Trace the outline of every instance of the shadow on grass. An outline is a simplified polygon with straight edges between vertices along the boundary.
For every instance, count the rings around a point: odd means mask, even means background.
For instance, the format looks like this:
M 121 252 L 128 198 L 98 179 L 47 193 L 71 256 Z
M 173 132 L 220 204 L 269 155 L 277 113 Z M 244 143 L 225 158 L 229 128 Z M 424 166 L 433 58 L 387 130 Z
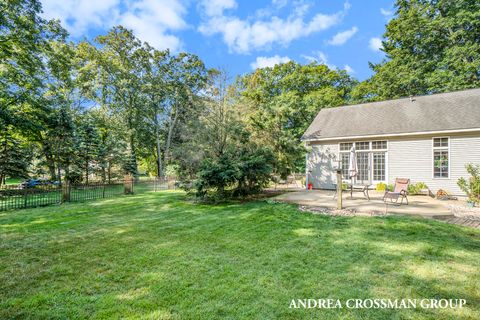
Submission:
M 65 318 L 99 318 L 140 317 L 154 315 L 176 318 L 307 318 L 366 318 L 371 319 L 437 317 L 474 318 L 479 315 L 478 290 L 479 233 L 433 221 L 400 217 L 372 218 L 330 217 L 299 212 L 293 205 L 252 202 L 243 204 L 199 205 L 185 202 L 181 192 L 161 192 L 71 205 L 50 209 L 23 210 L 14 215 L 0 217 L 0 225 L 5 234 L 0 240 L 0 268 L 0 317 Z M 462 313 L 450 310 L 296 310 L 288 308 L 291 299 L 312 298 L 336 298 L 344 300 L 354 298 L 432 298 L 437 297 L 466 298 L 470 304 Z

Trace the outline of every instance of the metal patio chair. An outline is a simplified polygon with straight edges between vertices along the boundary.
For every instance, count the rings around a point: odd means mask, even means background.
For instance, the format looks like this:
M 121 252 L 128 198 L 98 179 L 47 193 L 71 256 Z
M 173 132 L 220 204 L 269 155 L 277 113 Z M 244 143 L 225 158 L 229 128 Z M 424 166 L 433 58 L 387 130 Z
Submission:
M 395 181 L 395 186 L 393 191 L 386 191 L 384 195 L 383 200 L 386 204 L 390 199 L 390 203 L 400 206 L 405 198 L 407 206 L 408 204 L 407 191 L 410 183 L 410 179 L 402 178 L 396 178 Z

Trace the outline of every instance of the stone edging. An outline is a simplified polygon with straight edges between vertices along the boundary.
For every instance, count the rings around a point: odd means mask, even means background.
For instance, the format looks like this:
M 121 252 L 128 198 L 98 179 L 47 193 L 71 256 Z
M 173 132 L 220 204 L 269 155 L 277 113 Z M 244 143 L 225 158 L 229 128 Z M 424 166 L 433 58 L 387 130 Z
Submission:
M 384 212 L 376 210 L 373 210 L 369 212 L 360 212 L 355 209 L 345 209 L 339 210 L 335 208 L 318 206 L 312 206 L 300 205 L 298 210 L 305 212 L 310 212 L 314 214 L 317 214 L 333 216 L 348 216 L 352 217 L 357 216 L 367 217 L 376 216 L 384 216 L 389 215 Z
M 449 205 L 449 208 L 452 213 L 455 217 L 463 218 L 467 218 L 472 220 L 476 220 L 480 221 L 480 208 L 476 207 L 470 208 L 465 206 L 455 205 Z

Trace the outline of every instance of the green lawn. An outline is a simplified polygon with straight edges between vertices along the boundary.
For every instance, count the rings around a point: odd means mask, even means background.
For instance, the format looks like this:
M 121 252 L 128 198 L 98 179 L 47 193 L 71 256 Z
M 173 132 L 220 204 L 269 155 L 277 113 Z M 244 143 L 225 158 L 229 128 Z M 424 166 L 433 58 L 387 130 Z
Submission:
M 480 231 L 429 220 L 402 217 L 372 218 L 329 217 L 299 212 L 295 206 L 262 201 L 243 204 L 201 205 L 186 202 L 182 192 L 146 193 L 119 198 L 0 213 L 0 318 L 71 318 L 236 319 L 300 319 L 425 319 L 480 319 Z M 336 298 L 344 300 L 351 298 L 467 298 L 467 306 L 462 309 L 288 309 L 291 300 L 302 298 Z
M 5 182 L 7 186 L 8 185 L 17 185 L 21 183 L 21 182 L 25 180 L 26 179 L 16 178 L 7 178 Z

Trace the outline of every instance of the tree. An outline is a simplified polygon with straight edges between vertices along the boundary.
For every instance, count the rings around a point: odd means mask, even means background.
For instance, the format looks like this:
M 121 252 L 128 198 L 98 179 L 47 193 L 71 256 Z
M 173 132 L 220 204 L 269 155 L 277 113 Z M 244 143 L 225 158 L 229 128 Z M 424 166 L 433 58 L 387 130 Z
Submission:
M 168 50 L 164 51 L 160 51 L 152 49 L 150 52 L 150 57 L 146 62 L 146 81 L 143 89 L 148 103 L 147 121 L 153 127 L 155 155 L 156 159 L 156 173 L 157 177 L 163 176 L 162 151 L 163 140 L 162 137 L 162 130 L 165 120 L 166 104 L 168 103 L 170 94 L 169 89 L 169 79 L 168 74 L 170 65 L 172 60 Z M 151 135 L 152 133 L 149 129 L 146 135 Z
M 122 122 L 116 114 L 110 114 L 108 110 L 105 106 L 98 106 L 88 109 L 88 116 L 94 124 L 97 129 L 99 142 L 98 159 L 102 181 L 106 181 L 110 183 L 113 178 L 123 174 L 123 172 L 119 172 L 119 169 L 124 167 L 123 163 L 130 153 L 126 152 L 127 148 L 126 143 L 122 138 L 123 134 L 123 130 L 118 130 Z
M 49 41 L 66 36 L 65 32 L 56 21 L 46 21 L 40 17 L 41 5 L 38 0 L 18 0 L 14 1 L 0 1 L 0 61 L 1 65 L 0 72 L 0 118 L 6 125 L 14 124 L 17 128 L 21 127 L 27 131 L 36 125 L 37 113 L 43 111 L 41 100 L 44 63 L 44 53 L 49 47 Z
M 97 51 L 94 47 L 83 43 L 83 51 L 91 61 L 91 65 L 85 69 L 87 75 L 91 77 L 91 69 L 97 70 L 97 76 L 90 79 L 93 84 L 89 86 L 90 91 L 95 95 L 96 99 L 112 111 L 120 114 L 125 131 L 129 154 L 126 169 L 130 174 L 137 175 L 137 152 L 138 148 L 137 131 L 141 125 L 141 121 L 145 106 L 142 99 L 142 89 L 144 71 L 142 67 L 146 52 L 139 41 L 130 30 L 119 26 L 113 28 L 106 36 L 97 36 L 96 41 L 101 47 Z
M 240 104 L 244 110 L 253 138 L 262 145 L 270 146 L 274 152 L 276 160 L 275 171 L 278 175 L 285 177 L 292 172 L 302 170 L 304 165 L 303 148 L 300 142 L 301 137 L 320 109 L 342 105 L 347 103 L 351 91 L 356 82 L 344 71 L 330 70 L 326 65 L 313 63 L 308 65 L 301 65 L 294 62 L 290 62 L 270 68 L 259 69 L 239 79 L 237 83 Z
M 78 71 L 80 66 L 75 46 L 71 43 L 58 40 L 49 42 L 49 49 L 45 53 L 45 62 L 42 101 L 47 112 L 42 118 L 41 126 L 38 126 L 34 131 L 33 137 L 40 146 L 46 161 L 46 164 L 49 170 L 51 178 L 61 182 L 63 173 L 65 176 L 69 176 L 70 165 L 74 162 L 76 141 L 76 127 L 74 123 L 80 115 L 82 106 L 86 100 L 78 88 Z
M 383 44 L 383 50 L 386 54 L 386 60 L 378 64 L 369 64 L 375 74 L 352 93 L 354 99 L 361 102 L 366 101 L 390 99 L 394 98 L 472 88 L 480 86 L 480 2 L 475 0 L 460 0 L 456 1 L 442 0 L 437 1 L 427 0 L 399 0 L 395 2 L 396 16 L 387 24 Z
M 84 181 L 88 184 L 91 171 L 90 169 L 93 165 L 98 163 L 100 152 L 100 141 L 97 129 L 91 121 L 90 119 L 86 119 L 79 124 L 78 136 L 77 157 L 79 160 L 79 166 L 84 169 L 85 177 Z
M 57 173 L 56 177 L 60 183 L 62 180 L 62 168 L 67 179 L 70 175 L 70 167 L 76 160 L 77 135 L 76 128 L 71 112 L 65 105 L 53 110 L 46 135 L 46 139 L 42 140 L 43 146 L 43 150 L 49 150 L 51 153 L 51 160 L 53 162 L 46 165 L 56 167 Z
M 186 188 L 195 190 L 195 194 L 200 197 L 205 197 L 210 195 L 224 197 L 245 195 L 258 192 L 271 180 L 273 167 L 273 155 L 270 149 L 260 146 L 251 140 L 251 135 L 246 128 L 246 124 L 243 120 L 234 95 L 235 93 L 234 87 L 228 85 L 228 79 L 225 71 L 210 70 L 208 82 L 202 98 L 204 107 L 201 111 L 199 120 L 191 137 L 192 142 L 183 157 L 179 159 L 181 175 L 185 181 Z M 189 183 L 189 178 L 193 178 L 193 183 Z
M 173 58 L 172 62 L 169 66 L 169 85 L 170 99 L 166 106 L 166 123 L 167 133 L 164 152 L 164 164 L 167 165 L 170 161 L 170 153 L 173 139 L 180 122 L 183 120 L 188 122 L 188 118 L 194 116 L 195 101 L 198 94 L 205 86 L 207 78 L 207 71 L 204 64 L 196 55 L 185 53 L 181 53 Z
M 0 186 L 5 183 L 6 176 L 15 177 L 28 177 L 28 168 L 30 160 L 27 152 L 24 148 L 20 140 L 11 135 L 11 130 L 6 129 L 4 122 L 0 119 L 0 125 L 4 129 L 0 131 Z
M 38 138 L 38 134 L 43 128 L 50 112 L 44 96 L 45 88 L 45 83 L 48 79 L 47 69 L 48 55 L 52 50 L 51 43 L 62 40 L 66 37 L 66 33 L 57 21 L 46 21 L 40 17 L 41 7 L 40 2 L 36 0 L 18 0 L 14 1 L 0 1 L 0 119 L 5 125 L 4 130 L 14 130 L 25 139 L 34 140 Z M 7 133 L 13 137 L 13 132 Z

